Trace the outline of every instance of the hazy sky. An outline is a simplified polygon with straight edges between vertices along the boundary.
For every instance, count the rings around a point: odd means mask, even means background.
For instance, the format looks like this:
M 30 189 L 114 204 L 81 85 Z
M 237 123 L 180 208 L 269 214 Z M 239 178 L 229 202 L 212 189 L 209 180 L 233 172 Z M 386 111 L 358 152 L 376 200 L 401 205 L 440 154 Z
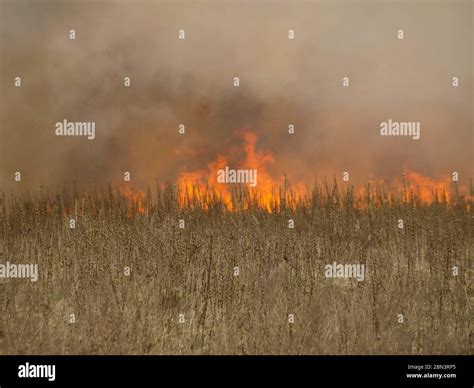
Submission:
M 198 1 L 150 2 L 128 1 L 9 1 L 0 0 L 0 188 L 13 186 L 13 172 L 22 171 L 25 185 L 58 184 L 80 181 L 117 182 L 127 170 L 138 184 L 176 178 L 180 172 L 202 168 L 222 153 L 237 165 L 245 158 L 240 149 L 242 129 L 254 131 L 258 136 L 257 149 L 275 155 L 270 171 L 276 179 L 287 173 L 291 181 L 311 181 L 316 177 L 339 175 L 347 170 L 356 184 L 371 179 L 394 179 L 406 167 L 437 179 L 458 170 L 462 181 L 473 177 L 472 32 L 472 1 Z M 96 139 L 54 136 L 56 121 L 96 121 Z M 387 120 L 421 122 L 421 138 L 379 136 L 380 123 Z M 186 135 L 178 135 L 178 124 L 186 124 Z M 185 29 L 186 40 L 178 40 L 178 29 Z M 22 76 L 22 87 L 14 86 L 14 77 Z M 123 77 L 131 77 L 131 87 L 123 87 Z M 342 87 L 342 77 L 350 77 L 350 87 Z M 453 76 L 459 77 L 460 87 L 451 87 Z M 288 135 L 288 124 L 295 124 L 295 135 Z M 69 40 L 68 31 L 76 30 L 76 40 Z M 288 39 L 288 29 L 295 30 L 295 40 Z M 397 39 L 397 30 L 404 29 L 404 40 Z M 240 77 L 240 87 L 233 87 L 234 76 Z

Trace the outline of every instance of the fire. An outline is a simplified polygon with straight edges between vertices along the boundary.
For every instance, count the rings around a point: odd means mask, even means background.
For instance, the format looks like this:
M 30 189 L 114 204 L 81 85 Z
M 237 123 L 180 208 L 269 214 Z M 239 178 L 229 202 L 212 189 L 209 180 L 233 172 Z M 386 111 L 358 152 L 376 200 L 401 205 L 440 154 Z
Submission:
M 243 137 L 245 144 L 244 149 L 246 153 L 245 165 L 257 170 L 258 174 L 258 186 L 262 204 L 265 208 L 270 209 L 274 202 L 275 197 L 274 192 L 276 190 L 277 186 L 271 177 L 267 170 L 267 166 L 275 161 L 273 156 L 270 152 L 258 153 L 255 148 L 256 147 L 257 137 L 253 132 L 244 132 Z M 254 190 L 254 196 L 256 193 Z
M 405 178 L 410 187 L 423 203 L 430 203 L 443 200 L 445 198 L 448 203 L 451 199 L 451 187 L 452 183 L 449 178 L 439 179 L 437 180 L 423 175 L 417 172 L 410 170 L 405 170 Z
M 180 207 L 188 207 L 196 199 L 205 209 L 207 204 L 217 201 L 231 211 L 256 206 L 271 212 L 275 209 L 280 209 L 284 200 L 286 207 L 295 208 L 296 204 L 301 204 L 312 196 L 307 188 L 302 182 L 298 182 L 290 188 L 286 179 L 272 177 L 268 168 L 275 160 L 274 156 L 269 152 L 258 151 L 256 147 L 257 143 L 257 136 L 252 131 L 240 131 L 240 137 L 243 141 L 243 146 L 230 150 L 225 154 L 229 157 L 220 155 L 203 169 L 183 172 L 179 177 L 177 183 L 180 193 Z M 370 180 L 367 185 L 352 188 L 355 198 L 353 205 L 359 208 L 364 208 L 369 203 L 377 205 L 384 203 L 392 204 L 398 198 L 402 198 L 406 201 L 411 199 L 406 195 L 413 193 L 415 198 L 422 204 L 428 204 L 439 201 L 453 202 L 453 195 L 459 199 L 460 187 L 448 177 L 441 179 L 435 179 L 411 170 L 405 170 L 403 176 L 389 182 L 382 180 Z M 258 183 L 257 188 L 245 187 L 243 191 L 235 190 L 235 185 L 225 184 L 217 182 L 218 171 L 229 165 L 229 159 L 237 155 L 243 155 L 242 162 L 232 167 L 254 169 L 258 171 Z M 337 203 L 345 192 L 339 192 Z M 464 196 L 465 199 L 473 199 L 469 196 Z M 348 188 L 350 186 L 343 186 L 343 190 Z M 336 185 L 335 190 L 339 190 Z
M 368 199 L 372 202 L 379 200 L 386 201 L 392 204 L 396 198 L 402 199 L 406 202 L 414 199 L 421 204 L 431 204 L 437 202 L 455 203 L 461 201 L 472 201 L 473 197 L 466 185 L 460 185 L 457 181 L 453 181 L 451 176 L 438 179 L 423 175 L 420 173 L 409 169 L 405 169 L 401 177 L 388 182 L 383 180 L 370 180 L 368 185 L 364 188 L 358 187 L 355 191 L 359 199 Z
M 177 185 L 180 191 L 180 206 L 188 206 L 194 200 L 199 200 L 205 204 L 213 200 L 219 201 L 229 210 L 236 210 L 235 205 L 241 203 L 243 208 L 252 203 L 263 208 L 270 211 L 277 201 L 277 197 L 275 191 L 278 185 L 268 171 L 268 166 L 274 162 L 274 156 L 269 152 L 261 152 L 256 150 L 257 138 L 255 133 L 248 131 L 241 131 L 240 136 L 243 141 L 243 147 L 231 150 L 234 155 L 243 155 L 242 162 L 234 164 L 231 168 L 238 168 L 255 170 L 258 183 L 258 188 L 248 187 L 242 191 L 234 190 L 230 184 L 217 182 L 218 171 L 229 167 L 229 161 L 224 155 L 220 155 L 204 169 L 184 172 L 178 178 Z M 242 202 L 240 196 L 246 196 L 246 201 Z
M 195 200 L 205 205 L 207 205 L 212 196 L 223 202 L 226 206 L 231 207 L 232 205 L 230 198 L 230 194 L 226 187 L 221 187 L 219 191 L 212 190 L 217 182 L 212 180 L 216 175 L 218 170 L 225 167 L 228 164 L 226 158 L 222 156 L 218 156 L 216 160 L 208 164 L 206 169 L 196 170 L 182 173 L 178 179 L 177 183 L 180 193 L 180 207 L 186 207 L 190 205 L 191 201 Z
M 242 141 L 240 146 L 231 148 L 208 163 L 205 168 L 182 172 L 174 186 L 171 182 L 158 185 L 155 201 L 149 188 L 146 193 L 137 189 L 130 183 L 120 185 L 118 198 L 113 190 L 111 196 L 94 190 L 66 199 L 51 195 L 43 188 L 41 192 L 41 209 L 48 214 L 60 213 L 64 216 L 80 216 L 88 213 L 99 214 L 102 205 L 118 200 L 127 217 L 132 218 L 138 215 L 150 215 L 159 207 L 177 206 L 181 209 L 195 208 L 209 210 L 220 208 L 231 212 L 250 209 L 260 209 L 270 213 L 328 205 L 338 208 L 351 207 L 362 210 L 367 208 L 406 203 L 422 206 L 438 203 L 464 206 L 470 211 L 473 199 L 473 188 L 453 180 L 451 175 L 438 179 L 423 175 L 419 172 L 405 169 L 399 178 L 388 181 L 384 180 L 370 180 L 363 186 L 354 185 L 350 182 L 318 183 L 313 186 L 307 186 L 305 181 L 290 185 L 286 177 L 274 177 L 269 169 L 275 158 L 271 153 L 257 150 L 257 135 L 249 131 L 243 131 L 238 134 Z M 251 184 L 230 182 L 224 183 L 218 179 L 220 170 L 228 173 L 230 164 L 237 168 L 252 169 L 258 171 L 254 188 Z
M 124 184 L 120 188 L 120 192 L 127 201 L 128 209 L 128 216 L 131 217 L 136 213 L 140 214 L 144 214 L 145 212 L 144 200 L 144 196 L 142 192 L 134 190 L 130 185 Z
M 457 203 L 465 200 L 470 210 L 472 195 L 466 195 L 468 188 L 459 186 L 457 182 L 453 182 L 451 176 L 439 179 L 432 178 L 412 170 L 407 170 L 398 178 L 390 181 L 382 180 L 369 180 L 365 186 L 355 186 L 350 183 L 341 185 L 337 183 L 318 185 L 313 190 L 306 186 L 307 182 L 298 182 L 291 187 L 286 177 L 275 177 L 269 169 L 276 159 L 271 152 L 259 150 L 257 146 L 258 139 L 256 134 L 248 129 L 237 132 L 242 144 L 224 151 L 203 168 L 181 172 L 174 188 L 179 207 L 183 209 L 195 207 L 207 210 L 218 207 L 231 211 L 259 208 L 269 212 L 280 211 L 287 208 L 294 209 L 298 206 L 310 206 L 313 200 L 327 199 L 335 206 L 352 206 L 361 209 L 371 206 L 391 205 L 398 201 L 414 201 L 418 204 L 426 205 L 436 202 Z M 150 198 L 139 191 L 135 191 L 130 185 L 121 185 L 121 193 L 127 201 L 128 216 L 147 213 Z M 234 171 L 256 171 L 255 188 L 251 184 L 239 182 L 223 182 L 218 178 L 222 172 L 228 173 L 230 169 L 239 169 Z

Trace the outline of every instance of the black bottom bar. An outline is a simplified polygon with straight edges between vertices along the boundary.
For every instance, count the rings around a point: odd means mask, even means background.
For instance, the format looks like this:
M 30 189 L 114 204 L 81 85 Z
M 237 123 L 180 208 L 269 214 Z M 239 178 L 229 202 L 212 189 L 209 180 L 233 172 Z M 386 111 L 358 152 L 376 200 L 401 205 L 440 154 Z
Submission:
M 135 386 L 180 386 L 184 383 L 226 386 L 231 383 L 247 386 L 259 382 L 266 385 L 272 383 L 296 385 L 328 387 L 344 386 L 351 387 L 365 386 L 394 387 L 414 386 L 435 387 L 473 387 L 473 359 L 469 356 L 1 356 L 0 361 L 0 388 L 31 385 L 71 387 L 72 386 Z

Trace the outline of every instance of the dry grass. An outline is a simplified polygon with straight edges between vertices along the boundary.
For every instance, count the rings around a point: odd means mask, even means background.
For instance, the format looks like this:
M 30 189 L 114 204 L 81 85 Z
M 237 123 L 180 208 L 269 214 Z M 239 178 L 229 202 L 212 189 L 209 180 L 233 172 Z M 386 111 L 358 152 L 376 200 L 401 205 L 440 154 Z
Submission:
M 292 203 L 294 196 L 284 192 L 272 213 L 260 209 L 243 194 L 233 197 L 239 211 L 228 212 L 214 195 L 189 202 L 187 209 L 179 208 L 175 189 L 169 185 L 153 192 L 148 190 L 141 204 L 133 204 L 114 189 L 78 191 L 16 195 L 4 194 L 0 197 L 0 262 L 39 263 L 39 277 L 36 283 L 23 279 L 3 280 L 0 284 L 0 354 L 419 354 L 465 354 L 470 352 L 469 337 L 469 276 L 473 249 L 471 205 L 463 200 L 422 205 L 411 193 L 389 202 L 381 193 L 357 206 L 351 193 L 327 186 L 314 189 L 310 197 Z M 368 273 L 365 281 L 325 279 L 323 267 L 334 261 L 341 263 L 365 263 Z M 77 219 L 76 229 L 69 229 L 70 217 Z M 459 266 L 460 274 L 456 277 L 451 274 L 452 266 Z M 126 265 L 132 268 L 131 277 L 123 276 Z M 68 323 L 70 313 L 76 314 L 76 324 Z M 288 314 L 295 314 L 295 324 L 288 324 Z M 295 219 L 295 229 L 288 229 L 289 218 Z M 185 230 L 178 227 L 178 219 L 186 220 Z M 397 221 L 404 219 L 404 230 L 397 229 Z M 398 313 L 404 314 L 404 324 L 397 323 Z M 234 277 L 234 266 L 240 267 L 240 277 Z M 178 321 L 179 313 L 185 313 L 185 324 Z M 145 214 L 138 214 L 138 206 L 143 206 Z

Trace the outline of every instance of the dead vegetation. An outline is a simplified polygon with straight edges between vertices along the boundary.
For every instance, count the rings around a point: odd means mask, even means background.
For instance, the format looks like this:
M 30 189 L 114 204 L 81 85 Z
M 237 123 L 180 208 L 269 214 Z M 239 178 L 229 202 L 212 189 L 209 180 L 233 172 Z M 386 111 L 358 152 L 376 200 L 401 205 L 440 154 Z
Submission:
M 423 204 L 410 189 L 397 197 L 387 197 L 381 189 L 357 199 L 350 188 L 344 191 L 328 185 L 313 189 L 312 194 L 304 197 L 285 189 L 277 192 L 273 209 L 261 209 L 257 197 L 243 191 L 233 193 L 234 211 L 229 211 L 212 190 L 192 196 L 177 192 L 174 186 L 166 185 L 137 196 L 125 195 L 117 188 L 79 190 L 73 189 L 57 193 L 41 189 L 39 193 L 5 194 L 0 195 L 0 261 L 39 263 L 39 280 L 35 283 L 25 279 L 2 279 L 0 285 L 0 354 L 446 354 L 469 354 L 470 292 L 469 285 L 473 251 L 471 202 L 462 198 Z M 368 271 L 365 281 L 324 278 L 324 266 L 334 261 L 341 263 L 364 263 Z M 69 227 L 70 218 L 77 220 L 75 230 Z M 124 276 L 124 267 L 131 267 L 131 276 Z M 295 229 L 288 228 L 288 219 L 294 219 Z M 459 276 L 452 275 L 453 266 L 459 267 Z M 398 219 L 404 220 L 403 230 L 397 227 Z M 69 323 L 70 314 L 75 314 L 76 323 Z M 294 324 L 288 322 L 288 314 L 294 314 Z M 404 323 L 398 323 L 398 314 L 403 314 Z M 179 228 L 180 218 L 186 223 L 184 229 Z M 240 276 L 234 276 L 235 267 L 239 267 Z M 184 323 L 178 319 L 184 313 Z

